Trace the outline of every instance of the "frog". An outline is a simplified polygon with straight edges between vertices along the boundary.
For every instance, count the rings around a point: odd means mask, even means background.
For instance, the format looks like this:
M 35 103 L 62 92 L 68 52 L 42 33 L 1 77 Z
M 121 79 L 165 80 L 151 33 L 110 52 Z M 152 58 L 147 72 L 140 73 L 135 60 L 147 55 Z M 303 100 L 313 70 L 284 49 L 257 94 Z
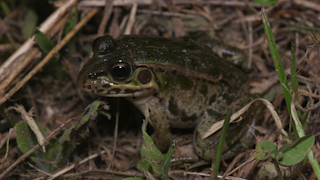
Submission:
M 247 93 L 249 80 L 245 72 L 220 56 L 209 47 L 191 39 L 185 38 L 166 38 L 150 36 L 122 36 L 116 39 L 106 35 L 96 39 L 93 43 L 93 56 L 82 69 L 78 75 L 76 84 L 82 91 L 108 97 L 124 97 L 133 103 L 144 115 L 149 117 L 149 122 L 154 130 L 151 136 L 158 150 L 165 151 L 169 147 L 172 141 L 172 135 L 170 128 L 184 129 L 189 128 L 194 128 L 193 143 L 197 154 L 204 160 L 211 160 L 216 151 L 220 130 L 204 140 L 202 137 L 212 124 L 223 119 L 230 106 L 233 112 L 252 100 Z M 223 158 L 229 159 L 253 144 L 252 126 L 257 125 L 259 111 L 250 111 L 241 123 L 236 123 L 229 126 L 225 144 L 223 150 Z

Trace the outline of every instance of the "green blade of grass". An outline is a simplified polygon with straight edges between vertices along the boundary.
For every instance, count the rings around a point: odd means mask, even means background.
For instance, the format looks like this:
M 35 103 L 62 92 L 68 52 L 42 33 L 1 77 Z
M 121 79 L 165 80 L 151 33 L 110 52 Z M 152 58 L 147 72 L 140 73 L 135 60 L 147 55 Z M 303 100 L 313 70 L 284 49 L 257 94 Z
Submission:
M 289 114 L 291 114 L 291 110 L 290 106 L 291 102 L 291 94 L 290 96 L 288 81 L 287 81 L 283 66 L 278 49 L 277 48 L 276 44 L 272 31 L 272 29 L 269 22 L 268 17 L 263 7 L 262 10 L 262 19 L 264 28 L 268 42 L 270 51 L 274 64 L 276 71 L 278 75 L 279 79 L 285 99 Z M 297 135 L 296 127 L 294 123 L 292 123 L 292 125 L 295 135 L 296 138 L 299 138 L 298 133 Z
M 294 107 L 293 103 L 291 103 L 291 96 L 289 92 L 289 88 L 288 83 L 286 80 L 286 78 L 283 67 L 278 50 L 277 49 L 275 41 L 273 36 L 271 27 L 266 13 L 263 7 L 262 10 L 262 19 L 265 31 L 273 61 L 279 78 L 285 99 L 288 109 L 289 112 L 293 119 L 294 123 L 292 124 L 296 138 L 300 137 L 300 138 L 305 136 L 305 133 L 300 121 L 299 118 L 298 114 Z M 308 158 L 312 167 L 316 174 L 318 179 L 320 179 L 320 167 L 319 163 L 316 158 L 315 160 L 314 153 L 311 148 L 311 150 L 308 154 Z M 295 70 L 293 74 L 297 73 L 296 72 Z
M 8 16 L 11 12 L 11 11 L 7 3 L 3 0 L 4 1 L 0 1 L 0 5 L 1 9 L 4 13 L 4 14 Z
M 41 32 L 39 28 L 36 28 L 35 34 L 36 40 L 40 48 L 44 53 L 48 54 L 55 46 L 53 42 L 47 37 L 47 35 L 42 32 Z
M 228 128 L 231 115 L 231 109 L 228 109 L 223 126 L 221 130 L 221 134 L 220 134 L 218 146 L 217 150 L 216 157 L 217 158 L 213 159 L 212 168 L 211 178 L 215 180 L 217 179 L 218 172 L 219 170 L 220 164 L 222 153 L 223 147 L 225 140 L 226 135 Z
M 170 166 L 170 162 L 171 162 L 172 155 L 176 146 L 176 142 L 175 139 L 172 143 L 172 144 L 167 153 L 166 156 L 165 162 L 163 168 L 163 173 L 167 175 L 168 175 L 169 170 Z

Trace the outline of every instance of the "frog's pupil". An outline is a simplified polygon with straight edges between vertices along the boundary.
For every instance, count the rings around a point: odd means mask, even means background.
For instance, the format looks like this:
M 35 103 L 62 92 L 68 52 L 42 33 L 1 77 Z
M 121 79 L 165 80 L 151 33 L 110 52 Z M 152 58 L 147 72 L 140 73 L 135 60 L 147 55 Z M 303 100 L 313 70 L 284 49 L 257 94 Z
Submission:
M 120 81 L 125 80 L 130 77 L 132 72 L 132 68 L 128 63 L 124 62 L 121 61 L 123 60 L 119 60 L 118 63 L 114 64 L 110 69 L 110 72 L 112 76 L 115 79 L 113 80 L 117 80 Z
M 125 67 L 121 66 L 118 66 L 114 68 L 113 71 L 113 75 L 118 78 L 122 78 L 126 76 L 128 73 L 127 74 L 127 69 Z

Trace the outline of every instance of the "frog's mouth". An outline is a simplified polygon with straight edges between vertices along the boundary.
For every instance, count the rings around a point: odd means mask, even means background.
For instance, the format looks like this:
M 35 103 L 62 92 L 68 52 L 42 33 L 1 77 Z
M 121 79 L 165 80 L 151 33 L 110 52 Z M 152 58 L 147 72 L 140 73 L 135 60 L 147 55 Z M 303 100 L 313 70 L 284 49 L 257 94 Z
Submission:
M 93 80 L 87 79 L 85 83 L 84 81 L 80 89 L 86 92 L 93 93 L 101 96 L 112 97 L 139 97 L 144 96 L 155 95 L 159 91 L 159 87 L 155 84 L 151 82 L 147 84 L 139 85 L 131 85 L 135 83 L 130 82 L 125 84 L 119 84 L 107 82 L 103 80 Z

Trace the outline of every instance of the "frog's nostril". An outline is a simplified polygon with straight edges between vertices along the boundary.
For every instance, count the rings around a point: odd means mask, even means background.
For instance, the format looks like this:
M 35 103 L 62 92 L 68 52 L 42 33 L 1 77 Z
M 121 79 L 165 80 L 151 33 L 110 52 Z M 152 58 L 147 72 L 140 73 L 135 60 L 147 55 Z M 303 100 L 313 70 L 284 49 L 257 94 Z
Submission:
M 96 75 L 95 71 L 94 73 L 90 73 L 88 74 L 89 78 L 94 78 Z

